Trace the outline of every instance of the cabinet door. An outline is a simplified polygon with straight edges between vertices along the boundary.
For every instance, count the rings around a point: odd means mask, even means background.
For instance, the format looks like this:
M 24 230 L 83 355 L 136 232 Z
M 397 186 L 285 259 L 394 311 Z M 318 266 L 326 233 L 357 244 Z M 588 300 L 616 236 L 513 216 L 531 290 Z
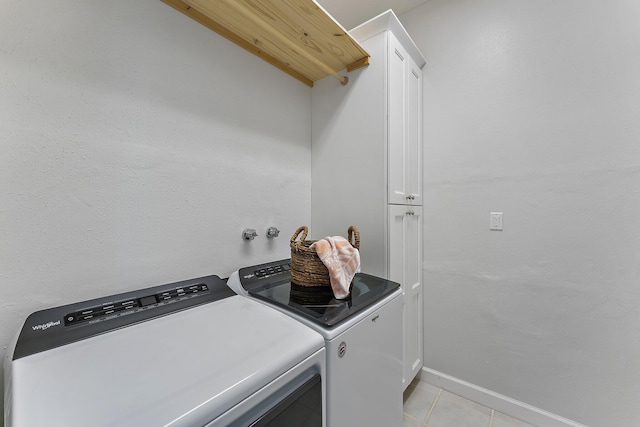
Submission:
M 422 109 L 422 70 L 409 58 L 407 70 L 407 140 L 405 147 L 407 151 L 405 166 L 406 185 L 409 197 L 409 204 L 422 205 Z
M 422 72 L 390 31 L 389 33 L 388 116 L 388 204 L 405 204 L 422 205 L 422 200 L 422 97 Z
M 389 236 L 388 243 L 389 241 L 388 254 L 389 260 L 388 279 L 400 283 L 403 287 L 404 294 L 404 254 L 405 232 L 405 222 L 410 206 L 394 205 L 388 205 L 389 215 L 389 224 L 388 228 Z
M 422 254 L 422 207 L 415 206 L 389 205 L 389 279 L 398 282 L 402 285 L 403 293 L 403 382 L 405 389 L 423 366 L 423 318 L 422 314 L 423 306 L 423 293 L 421 264 Z
M 410 207 L 410 212 L 405 223 L 405 242 L 404 246 L 405 254 L 404 268 L 405 272 L 404 293 L 404 313 L 405 317 L 404 328 L 404 356 L 403 383 L 405 387 L 413 380 L 422 367 L 423 363 L 423 299 L 422 268 L 422 207 Z
M 388 64 L 388 160 L 388 204 L 405 204 L 409 201 L 410 193 L 407 185 L 405 168 L 407 151 L 406 147 L 407 139 L 406 124 L 407 120 L 406 113 L 407 100 L 406 77 L 409 58 L 407 53 L 390 30 L 388 36 L 389 49 L 388 54 L 389 59 Z

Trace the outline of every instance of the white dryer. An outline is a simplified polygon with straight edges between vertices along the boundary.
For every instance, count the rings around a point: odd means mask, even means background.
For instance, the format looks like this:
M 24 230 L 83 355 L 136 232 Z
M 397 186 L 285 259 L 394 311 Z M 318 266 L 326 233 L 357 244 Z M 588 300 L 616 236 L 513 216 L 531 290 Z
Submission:
M 350 297 L 344 300 L 335 300 L 329 287 L 304 288 L 290 281 L 290 259 L 243 268 L 231 275 L 227 283 L 237 293 L 261 302 L 295 319 L 324 336 L 326 352 L 326 395 L 327 427 L 357 426 L 382 427 L 403 426 L 402 348 L 402 293 L 400 284 L 363 273 L 357 274 L 352 283 Z
M 323 400 L 325 363 L 323 338 L 317 333 L 286 316 L 252 300 L 235 295 L 217 275 L 185 281 L 40 311 L 29 316 L 5 358 L 5 427 L 56 426 L 64 427 L 107 426 L 286 426 L 295 425 L 322 426 L 326 424 Z

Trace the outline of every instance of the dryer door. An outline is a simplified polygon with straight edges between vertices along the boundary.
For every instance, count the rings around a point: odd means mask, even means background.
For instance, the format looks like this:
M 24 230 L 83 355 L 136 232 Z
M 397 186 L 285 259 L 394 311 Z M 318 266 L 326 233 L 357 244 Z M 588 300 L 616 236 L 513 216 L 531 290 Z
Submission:
M 210 423 L 205 427 L 288 427 L 292 426 L 311 427 L 326 427 L 325 385 L 323 379 L 325 372 L 325 349 L 321 349 L 301 363 L 279 377 Z
M 294 425 L 302 427 L 322 427 L 322 386 L 320 374 L 316 375 L 304 383 L 297 389 L 280 401 L 259 419 L 250 426 L 252 427 L 289 427 Z

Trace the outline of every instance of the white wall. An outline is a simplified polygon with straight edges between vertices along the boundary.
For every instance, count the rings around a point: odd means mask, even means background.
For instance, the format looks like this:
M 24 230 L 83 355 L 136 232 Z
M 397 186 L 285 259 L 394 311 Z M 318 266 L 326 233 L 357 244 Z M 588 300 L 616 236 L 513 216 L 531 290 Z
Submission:
M 400 18 L 428 60 L 424 72 L 424 190 L 425 363 L 428 367 L 593 427 L 640 425 L 640 115 L 640 3 L 633 0 L 597 1 L 432 0 Z M 504 211 L 504 232 L 489 231 L 489 211 Z
M 310 88 L 157 0 L 73 1 L 0 0 L 0 295 L 0 356 L 26 316 L 38 309 L 209 274 L 226 277 L 237 267 L 289 256 L 289 237 L 300 224 L 310 224 Z M 256 227 L 260 236 L 249 244 L 240 239 L 244 227 Z M 264 233 L 271 224 L 283 231 L 279 238 L 269 241 Z

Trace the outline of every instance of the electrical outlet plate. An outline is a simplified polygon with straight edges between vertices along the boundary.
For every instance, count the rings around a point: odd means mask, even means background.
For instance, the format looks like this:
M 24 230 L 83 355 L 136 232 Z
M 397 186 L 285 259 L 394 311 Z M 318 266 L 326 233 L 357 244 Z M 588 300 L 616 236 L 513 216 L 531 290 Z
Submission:
M 490 215 L 490 230 L 502 231 L 503 229 L 503 213 L 501 212 L 491 212 Z

